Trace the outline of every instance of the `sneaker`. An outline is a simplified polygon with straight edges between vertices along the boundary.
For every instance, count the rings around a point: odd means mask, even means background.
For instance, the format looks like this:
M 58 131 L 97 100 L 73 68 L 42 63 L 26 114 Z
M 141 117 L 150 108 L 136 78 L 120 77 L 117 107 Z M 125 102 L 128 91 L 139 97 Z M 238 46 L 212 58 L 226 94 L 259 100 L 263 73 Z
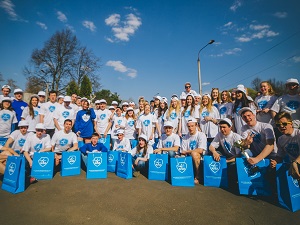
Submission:
M 140 175 L 140 171 L 134 171 L 133 174 L 134 177 L 138 177 Z
M 30 177 L 29 183 L 32 184 L 36 183 L 37 182 L 39 181 L 35 178 L 34 177 Z

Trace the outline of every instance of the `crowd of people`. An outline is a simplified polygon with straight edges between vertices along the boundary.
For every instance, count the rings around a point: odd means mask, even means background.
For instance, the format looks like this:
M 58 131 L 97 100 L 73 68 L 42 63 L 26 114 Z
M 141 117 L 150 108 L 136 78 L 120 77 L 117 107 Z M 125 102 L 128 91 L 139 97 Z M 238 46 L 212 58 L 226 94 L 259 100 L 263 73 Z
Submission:
M 5 144 L 0 145 L 0 173 L 4 173 L 6 160 L 9 155 L 19 155 L 18 150 L 24 155 L 30 168 L 35 152 L 55 151 L 55 166 L 59 165 L 63 151 L 81 151 L 83 161 L 87 163 L 87 154 L 91 152 L 124 151 L 131 153 L 134 175 L 138 176 L 139 172 L 147 169 L 147 162 L 151 154 L 166 154 L 170 157 L 180 157 L 191 156 L 194 164 L 194 181 L 197 185 L 201 176 L 199 169 L 202 157 L 206 155 L 212 155 L 215 161 L 219 161 L 221 156 L 225 156 L 229 167 L 235 167 L 235 157 L 246 156 L 248 163 L 254 165 L 266 158 L 270 159 L 271 168 L 275 168 L 276 164 L 285 160 L 290 163 L 290 174 L 296 179 L 300 180 L 300 130 L 300 106 L 299 83 L 297 79 L 291 78 L 286 81 L 286 94 L 277 97 L 269 81 L 261 81 L 259 94 L 254 100 L 249 96 L 244 85 L 239 85 L 230 91 L 226 90 L 221 91 L 217 88 L 212 88 L 211 93 L 199 94 L 192 89 L 190 82 L 186 82 L 184 86 L 185 90 L 179 95 L 173 94 L 169 100 L 165 97 L 155 96 L 149 102 L 143 97 L 139 97 L 137 105 L 133 102 L 120 102 L 112 101 L 109 107 L 105 99 L 97 100 L 93 103 L 74 94 L 70 96 L 57 96 L 57 91 L 50 91 L 47 103 L 45 94 L 42 90 L 36 95 L 32 95 L 28 103 L 23 101 L 23 91 L 19 89 L 14 89 L 14 97 L 10 96 L 11 89 L 7 84 L 2 87 L 0 118 L 0 138 L 6 140 Z M 103 139 L 111 140 L 108 148 L 99 142 Z M 84 142 L 84 146 L 78 146 L 79 142 Z

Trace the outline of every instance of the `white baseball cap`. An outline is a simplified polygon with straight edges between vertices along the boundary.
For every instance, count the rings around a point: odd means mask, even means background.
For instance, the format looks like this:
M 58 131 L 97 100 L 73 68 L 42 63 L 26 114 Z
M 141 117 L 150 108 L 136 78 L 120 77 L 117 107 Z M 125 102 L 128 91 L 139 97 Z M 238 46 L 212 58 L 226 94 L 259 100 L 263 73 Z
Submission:
M 129 101 L 129 105 L 135 105 L 135 102 L 131 101 L 130 103 Z
M 164 127 L 173 127 L 173 123 L 171 121 L 167 121 L 164 123 Z
M 117 136 L 119 134 L 124 134 L 124 129 L 118 129 L 116 132 Z
M 207 96 L 210 100 L 211 98 L 210 94 L 206 93 L 202 95 L 204 96 L 202 97 Z
M 218 124 L 226 123 L 230 126 L 228 127 L 232 127 L 232 121 L 230 119 L 226 118 L 222 119 L 221 118 L 218 122 Z
M 112 103 L 110 104 L 114 105 L 118 105 L 118 102 L 116 101 L 112 101 Z
M 22 120 L 18 123 L 18 127 L 25 126 L 29 126 L 29 125 L 28 121 L 24 120 Z
M 109 108 L 109 110 L 114 109 L 115 109 L 114 106 L 109 106 L 108 110 Z
M 147 142 L 148 142 L 148 138 L 147 137 L 145 134 L 141 134 L 138 138 L 142 138 L 143 139 Z
M 3 101 L 7 101 L 12 102 L 12 99 L 9 97 L 3 97 L 2 99 L 2 103 Z
M 188 119 L 187 123 L 193 122 L 197 123 L 197 120 L 195 118 L 191 117 L 189 118 Z
M 16 93 L 23 93 L 23 90 L 21 89 L 15 89 L 14 91 L 14 95 Z
M 64 96 L 63 95 L 59 95 L 57 98 L 57 99 L 64 98 Z
M 11 90 L 11 87 L 8 85 L 4 85 L 3 84 L 2 89 L 7 88 Z
M 35 127 L 35 129 L 41 129 L 45 130 L 46 129 L 43 123 L 37 123 Z
M 124 102 L 123 101 L 122 106 L 126 105 L 127 107 L 129 105 L 128 102 Z
M 100 104 L 100 100 L 96 100 L 95 103 L 96 104 Z
M 246 90 L 244 86 L 245 85 L 239 84 L 236 89 L 238 91 L 244 92 L 246 95 Z
M 180 100 L 186 100 L 186 96 L 187 97 L 185 93 L 182 93 L 180 96 Z
M 291 83 L 295 83 L 299 85 L 299 81 L 298 80 L 294 78 L 291 78 L 287 80 L 286 83 L 287 84 Z
M 105 99 L 101 99 L 100 101 L 99 99 L 99 103 L 103 103 L 107 104 L 107 103 Z
M 129 111 L 133 111 L 133 108 L 132 107 L 128 107 L 126 110 L 126 112 Z
M 249 111 L 253 113 L 254 115 L 255 113 L 251 108 L 247 107 L 242 107 L 244 108 L 241 108 L 238 112 L 241 117 L 243 113 L 247 111 Z
M 153 97 L 154 100 L 157 99 L 160 101 L 162 100 L 162 97 L 158 95 Z
M 162 101 L 165 101 L 163 102 L 168 103 L 168 99 L 166 97 L 162 97 Z
M 64 102 L 71 102 L 71 97 L 69 96 L 65 96 L 64 98 Z
M 39 91 L 38 94 L 38 96 L 46 96 L 46 93 L 43 91 Z

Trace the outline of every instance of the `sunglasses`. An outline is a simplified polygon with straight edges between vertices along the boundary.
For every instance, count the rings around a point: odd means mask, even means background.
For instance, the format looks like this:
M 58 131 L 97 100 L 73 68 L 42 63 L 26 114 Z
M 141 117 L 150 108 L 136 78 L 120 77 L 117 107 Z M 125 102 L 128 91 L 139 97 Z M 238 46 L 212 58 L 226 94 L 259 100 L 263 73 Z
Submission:
M 185 88 L 190 88 L 192 86 L 185 86 Z
M 284 122 L 282 123 L 276 123 L 276 127 L 282 127 L 280 126 L 286 127 L 288 124 L 292 124 L 292 122 Z

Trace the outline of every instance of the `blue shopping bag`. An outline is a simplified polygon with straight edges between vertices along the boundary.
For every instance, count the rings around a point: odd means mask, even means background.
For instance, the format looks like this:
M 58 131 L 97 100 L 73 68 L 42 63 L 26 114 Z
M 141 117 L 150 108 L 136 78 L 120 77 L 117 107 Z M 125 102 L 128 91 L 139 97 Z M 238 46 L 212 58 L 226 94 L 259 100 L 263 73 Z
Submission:
M 212 156 L 211 156 L 205 155 L 207 156 L 204 156 L 203 164 L 204 176 L 204 186 L 219 187 L 223 187 L 227 188 L 228 186 L 227 166 L 226 159 L 225 157 L 220 157 L 220 161 L 218 162 L 214 160 Z
M 151 180 L 160 180 L 167 181 L 168 179 L 168 154 L 150 154 L 149 162 L 148 179 Z
M 110 135 L 107 135 L 106 138 L 102 137 L 104 138 L 99 138 L 98 142 L 103 144 L 109 151 L 110 147 Z
M 86 175 L 87 179 L 92 179 L 107 178 L 107 153 L 105 152 L 101 152 L 97 153 L 88 153 L 87 166 L 87 171 Z
M 35 152 L 33 158 L 33 162 L 31 172 L 31 176 L 36 178 L 39 179 L 51 179 L 53 178 L 54 166 L 54 152 Z
M 108 172 L 112 172 L 115 173 L 116 171 L 116 167 L 118 159 L 118 151 L 108 151 L 107 154 L 107 170 Z
M 131 179 L 132 177 L 132 158 L 131 154 L 127 152 L 123 152 L 119 151 L 118 154 L 117 171 L 116 173 L 119 177 L 127 179 Z
M 192 157 L 188 156 L 189 157 L 174 158 L 170 158 L 171 172 L 171 184 L 174 186 L 188 186 L 193 187 L 194 185 L 194 175 L 193 166 Z
M 81 169 L 81 152 L 79 151 L 64 151 L 63 153 L 62 151 L 61 168 L 61 176 L 71 176 L 80 175 Z
M 277 164 L 276 167 L 276 174 L 277 188 L 278 198 L 279 204 L 293 212 L 300 210 L 300 182 L 297 180 L 288 175 L 289 165 L 290 164 L 284 163 L 282 164 Z
M 12 193 L 14 194 L 22 192 L 25 190 L 25 158 L 22 156 L 8 156 L 6 163 L 6 168 L 4 174 L 2 185 L 2 189 Z
M 258 167 L 258 171 L 256 172 L 252 170 L 251 166 L 247 161 L 245 158 L 236 158 L 236 164 L 238 179 L 238 183 L 240 194 L 249 195 L 263 195 L 267 196 L 271 195 L 271 190 L 269 181 L 266 178 L 268 175 L 267 171 L 270 163 L 270 159 L 264 159 L 259 162 L 259 163 L 255 165 Z

